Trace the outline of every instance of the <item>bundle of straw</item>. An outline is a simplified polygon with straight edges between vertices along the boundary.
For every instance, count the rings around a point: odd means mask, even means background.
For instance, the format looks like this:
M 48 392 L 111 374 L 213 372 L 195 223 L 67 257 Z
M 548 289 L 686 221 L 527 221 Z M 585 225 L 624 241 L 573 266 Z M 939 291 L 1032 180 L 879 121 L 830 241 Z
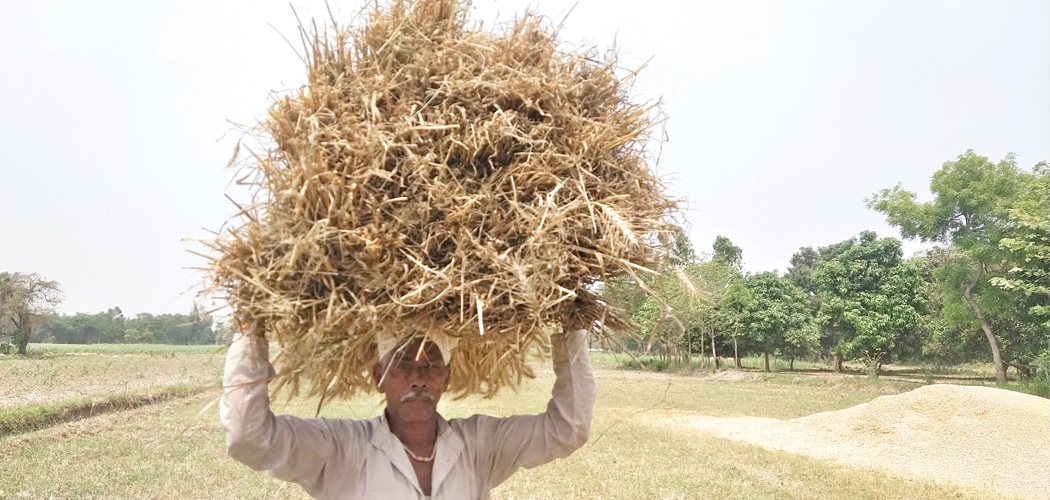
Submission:
M 211 243 L 219 254 L 212 263 L 212 279 L 241 321 L 249 321 L 280 344 L 277 382 L 297 392 L 301 378 L 310 381 L 312 395 L 350 397 L 356 390 L 373 388 L 369 370 L 377 360 L 376 336 L 447 335 L 460 339 L 452 358 L 451 392 L 492 394 L 532 374 L 524 359 L 531 346 L 546 343 L 550 325 L 624 327 L 622 313 L 593 292 L 596 284 L 613 276 L 637 273 L 653 266 L 661 256 L 657 236 L 674 206 L 651 171 L 645 145 L 654 122 L 652 106 L 629 101 L 630 78 L 617 77 L 615 55 L 601 60 L 591 51 L 579 53 L 560 51 L 556 29 L 531 12 L 493 33 L 468 22 L 468 0 L 393 0 L 387 7 L 373 9 L 361 26 L 303 30 L 309 81 L 295 94 L 275 101 L 263 126 L 274 147 L 253 161 L 255 198 L 238 224 Z

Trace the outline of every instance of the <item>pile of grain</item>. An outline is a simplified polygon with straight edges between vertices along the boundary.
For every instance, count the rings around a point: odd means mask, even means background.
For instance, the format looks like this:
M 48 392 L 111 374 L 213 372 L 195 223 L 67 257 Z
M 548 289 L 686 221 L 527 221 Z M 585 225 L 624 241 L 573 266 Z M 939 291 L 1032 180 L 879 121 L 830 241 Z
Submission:
M 656 117 L 653 106 L 630 101 L 631 74 L 619 76 L 615 55 L 565 51 L 554 26 L 529 12 L 493 33 L 468 21 L 468 0 L 392 0 L 388 6 L 374 8 L 359 25 L 303 30 L 309 82 L 295 94 L 275 101 L 262 128 L 274 147 L 253 157 L 248 175 L 255 199 L 241 211 L 242 218 L 211 244 L 220 255 L 211 266 L 215 288 L 233 308 L 236 317 L 279 343 L 277 388 L 285 384 L 296 394 L 300 380 L 310 381 L 312 394 L 347 396 L 372 386 L 369 369 L 377 359 L 376 338 L 413 335 L 459 339 L 453 354 L 451 392 L 491 394 L 531 373 L 524 356 L 558 325 L 624 327 L 622 313 L 593 292 L 596 284 L 615 276 L 634 276 L 658 265 L 668 215 L 675 206 L 652 171 L 646 145 Z
M 674 418 L 671 423 L 763 446 L 859 466 L 883 468 L 897 474 L 942 480 L 979 488 L 1001 497 L 1049 498 L 1050 491 L 1050 402 L 1043 398 L 995 388 L 940 384 L 925 386 L 903 394 L 879 397 L 867 403 L 843 410 L 816 414 L 786 421 L 751 417 L 721 419 L 709 417 Z

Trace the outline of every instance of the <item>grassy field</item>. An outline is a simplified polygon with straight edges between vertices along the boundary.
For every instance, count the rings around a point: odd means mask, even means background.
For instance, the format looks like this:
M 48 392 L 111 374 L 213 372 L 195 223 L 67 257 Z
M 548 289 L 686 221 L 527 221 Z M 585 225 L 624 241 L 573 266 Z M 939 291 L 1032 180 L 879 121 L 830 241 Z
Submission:
M 1031 380 L 1021 380 L 1013 370 L 1008 373 L 1008 382 L 1002 386 L 996 383 L 994 366 L 990 363 L 968 363 L 960 365 L 937 367 L 913 364 L 887 364 L 883 366 L 880 377 L 870 380 L 874 383 L 895 381 L 922 384 L 938 382 L 948 382 L 958 384 L 992 386 L 1044 397 L 1050 397 L 1050 389 L 1044 377 Z M 758 357 L 742 357 L 741 364 L 743 371 L 754 374 L 759 373 L 766 377 L 790 377 L 796 379 L 809 376 L 824 379 L 838 380 L 868 377 L 868 373 L 863 363 L 849 362 L 843 363 L 844 373 L 834 373 L 830 362 L 820 362 L 797 360 L 792 368 L 786 359 L 770 357 L 771 372 L 764 372 L 764 361 Z M 633 358 L 625 354 L 602 353 L 594 354 L 595 361 L 609 368 L 637 369 L 639 360 L 651 371 L 698 375 L 711 374 L 714 370 L 713 363 L 710 358 L 695 357 L 691 362 L 669 364 L 665 359 L 654 356 Z M 733 366 L 733 358 L 725 358 L 721 366 L 723 370 Z
M 784 419 L 848 407 L 916 387 L 914 383 L 853 377 L 815 377 L 781 373 L 692 376 L 618 370 L 618 359 L 600 354 L 595 361 L 601 389 L 590 443 L 573 456 L 532 470 L 520 471 L 493 493 L 501 500 L 524 499 L 984 499 L 990 495 L 947 484 L 890 476 L 877 471 L 853 469 L 805 457 L 648 424 L 647 417 L 692 415 L 769 417 Z M 104 398 L 135 383 L 139 394 L 163 391 L 174 375 L 204 389 L 143 406 L 127 408 L 34 431 L 0 436 L 0 498 L 245 498 L 306 499 L 299 487 L 276 481 L 227 458 L 214 404 L 221 392 L 216 385 L 222 357 L 196 353 L 165 355 L 100 353 L 93 355 L 55 355 L 43 358 L 0 358 L 0 384 L 30 388 L 41 398 L 61 402 L 74 386 L 79 398 Z M 539 369 L 537 379 L 528 382 L 516 393 L 508 391 L 493 399 L 468 398 L 441 402 L 441 412 L 449 418 L 480 412 L 499 415 L 543 411 L 553 381 L 550 369 Z M 358 418 L 375 416 L 383 407 L 378 397 L 370 396 L 332 403 L 322 410 L 322 416 Z M 275 411 L 312 417 L 317 402 L 306 398 L 275 402 Z M 27 401 L 13 409 L 38 404 Z M 51 378 L 62 383 L 37 383 Z
M 27 349 L 29 356 L 47 356 L 69 354 L 106 354 L 110 355 L 133 354 L 165 355 L 186 354 L 210 354 L 223 352 L 223 346 L 215 345 L 168 345 L 146 344 L 30 344 Z
M 9 356 L 0 358 L 0 408 L 143 390 L 154 386 L 181 384 L 203 385 L 210 382 L 216 384 L 221 380 L 223 354 L 211 345 L 206 352 L 198 347 L 181 351 L 175 346 L 151 346 L 159 349 L 151 354 L 124 350 L 105 351 L 91 345 L 92 350 L 77 353 L 56 351 L 43 352 L 33 349 L 29 357 Z

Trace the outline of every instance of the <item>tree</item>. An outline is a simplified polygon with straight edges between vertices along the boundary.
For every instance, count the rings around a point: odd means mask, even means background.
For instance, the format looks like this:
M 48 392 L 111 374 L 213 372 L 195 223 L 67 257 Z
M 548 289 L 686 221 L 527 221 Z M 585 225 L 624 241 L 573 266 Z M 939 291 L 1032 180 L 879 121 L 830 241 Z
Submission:
M 657 278 L 653 288 L 654 295 L 647 295 L 642 305 L 630 319 L 639 325 L 640 333 L 644 339 L 644 355 L 652 354 L 654 346 L 658 344 L 662 347 L 661 352 L 665 355 L 674 355 L 674 347 L 680 338 L 685 334 L 695 299 L 689 288 L 693 284 L 680 275 L 683 271 L 676 273 L 671 270 L 666 270 Z
M 821 247 L 815 250 L 811 247 L 800 247 L 798 252 L 793 254 L 785 277 L 809 294 L 814 297 L 818 294 L 816 287 L 812 281 L 812 275 L 816 270 L 820 263 L 834 258 L 854 245 L 857 241 L 852 238 L 844 241 Z M 815 300 L 814 312 L 819 305 L 819 300 Z
M 742 266 L 742 249 L 732 243 L 730 239 L 722 235 L 718 235 L 715 240 L 712 246 L 714 251 L 712 259 L 713 261 L 724 265 L 730 268 L 739 270 Z
M 669 264 L 672 267 L 681 268 L 698 261 L 696 252 L 684 229 L 675 226 L 671 234 Z
M 676 355 L 676 347 L 685 339 L 688 351 L 688 331 L 697 327 L 697 319 L 702 300 L 696 285 L 703 280 L 699 274 L 700 267 L 695 262 L 682 267 L 668 267 L 650 283 L 650 292 L 631 319 L 640 326 L 640 332 L 645 339 L 644 354 L 651 354 L 654 345 L 660 344 L 663 355 Z
M 99 323 L 99 314 L 91 314 L 80 312 L 72 315 L 55 315 L 51 322 L 42 329 L 47 333 L 49 342 L 76 344 L 88 344 L 104 342 L 117 342 L 111 336 L 110 332 L 105 332 Z
M 918 203 L 915 193 L 903 190 L 900 185 L 877 192 L 867 200 L 868 207 L 885 214 L 889 223 L 899 228 L 903 237 L 928 242 L 950 243 L 959 252 L 959 258 L 948 260 L 948 266 L 936 274 L 967 306 L 989 344 L 998 383 L 1006 383 L 1006 373 L 1000 347 L 1001 341 L 993 326 L 1005 318 L 989 316 L 989 313 L 1006 312 L 1006 305 L 987 296 L 996 290 L 989 280 L 997 274 L 1006 273 L 1007 254 L 998 244 L 1007 234 L 1009 226 L 1009 211 L 1024 183 L 1024 177 L 1034 175 L 1023 172 L 1016 166 L 1016 157 L 1010 154 L 997 164 L 968 150 L 954 161 L 947 161 L 932 177 L 930 189 L 934 196 L 933 202 Z
M 763 355 L 765 371 L 770 371 L 769 354 L 777 350 L 790 355 L 798 355 L 815 349 L 817 344 L 816 330 L 812 326 L 813 319 L 805 296 L 802 290 L 785 278 L 781 278 L 774 272 L 767 272 L 745 277 L 743 283 L 748 290 L 751 299 L 742 311 L 739 319 L 740 325 L 747 333 L 750 339 Z
M 126 320 L 122 310 L 118 307 L 112 307 L 106 311 L 94 315 L 93 322 L 97 330 L 98 338 L 94 341 L 102 343 L 120 343 L 125 341 L 126 324 Z
M 878 374 L 885 359 L 902 336 L 919 325 L 925 306 L 922 290 L 925 283 L 918 268 L 902 258 L 901 242 L 894 238 L 878 238 L 876 232 L 866 231 L 861 233 L 860 238 L 832 259 L 821 262 L 811 277 L 822 299 L 817 320 L 836 355 L 836 369 L 841 370 L 841 356 L 848 356 L 855 359 L 864 359 L 873 375 Z
M 61 302 L 61 291 L 58 282 L 45 280 L 40 274 L 8 273 L 0 273 L 0 330 L 10 327 L 13 332 L 13 339 L 20 355 L 27 355 L 27 348 L 35 329 L 48 321 L 52 308 Z
M 793 254 L 785 277 L 805 292 L 812 313 L 816 318 L 821 307 L 822 298 L 812 278 L 813 274 L 821 263 L 833 259 L 857 243 L 855 237 L 847 240 L 818 248 L 808 247 L 800 247 L 798 252 Z M 842 356 L 838 344 L 838 338 L 826 328 L 820 328 L 819 335 L 822 354 L 833 358 L 836 371 L 842 372 Z
M 640 349 L 649 355 L 654 345 L 664 346 L 663 354 L 668 354 L 685 331 L 684 317 L 688 315 L 692 300 L 691 281 L 684 278 L 684 272 L 697 262 L 697 255 L 685 231 L 679 227 L 670 232 L 661 235 L 664 246 L 669 249 L 667 263 L 655 274 L 638 274 L 639 283 L 634 276 L 621 276 L 610 279 L 600 285 L 599 292 L 608 302 L 624 311 L 631 321 L 640 327 L 638 334 L 630 333 L 621 339 L 621 346 L 629 350 Z
M 790 370 L 794 370 L 794 361 L 811 355 L 817 350 L 819 343 L 819 333 L 816 325 L 812 320 L 804 322 L 798 326 L 787 330 L 784 334 L 783 340 L 779 349 L 780 353 L 788 360 Z
M 1050 174 L 1047 170 L 1047 164 L 1043 161 L 1033 170 L 1035 175 L 1021 178 L 1026 184 L 1021 190 L 1022 197 L 1007 213 L 1007 228 L 999 242 L 999 248 L 1006 251 L 1012 265 L 1004 275 L 991 278 L 989 283 L 1003 290 L 1013 293 L 1016 299 L 1026 303 L 1029 314 L 1042 320 L 1044 327 L 1050 328 L 1050 212 Z
M 744 283 L 743 279 L 739 278 L 728 283 L 716 306 L 715 313 L 715 319 L 721 330 L 728 332 L 733 341 L 735 368 L 742 368 L 739 351 L 739 340 L 745 335 L 745 312 L 753 307 L 754 297 L 750 290 Z
M 694 286 L 695 293 L 691 298 L 690 309 L 691 313 L 687 318 L 686 326 L 687 330 L 685 339 L 688 343 L 687 347 L 691 355 L 695 346 L 702 355 L 705 349 L 705 335 L 709 341 L 710 352 L 716 369 L 720 367 L 718 346 L 718 336 L 727 329 L 719 312 L 719 307 L 730 285 L 741 280 L 741 274 L 738 268 L 731 267 L 718 260 L 712 260 L 707 262 L 690 266 L 684 270 L 683 274 Z
M 816 288 L 812 282 L 812 275 L 821 260 L 818 252 L 813 247 L 800 247 L 798 252 L 794 253 L 790 260 L 790 265 L 785 276 L 788 279 L 797 286 L 812 296 L 816 295 Z
M 711 260 L 692 267 L 686 274 L 692 280 L 698 293 L 698 298 L 693 305 L 693 313 L 687 326 L 687 339 L 691 346 L 698 339 L 701 355 L 704 350 L 704 336 L 707 335 L 710 341 L 710 351 L 716 369 L 720 367 L 717 345 L 717 338 L 726 328 L 723 315 L 719 314 L 718 309 L 730 284 L 742 280 L 742 249 L 732 243 L 730 239 L 719 234 L 711 246 L 713 251 Z M 737 363 L 739 366 L 739 359 L 737 355 Z
M 124 331 L 124 341 L 128 343 L 145 344 L 153 343 L 154 339 L 154 333 L 148 330 L 142 331 L 132 328 Z

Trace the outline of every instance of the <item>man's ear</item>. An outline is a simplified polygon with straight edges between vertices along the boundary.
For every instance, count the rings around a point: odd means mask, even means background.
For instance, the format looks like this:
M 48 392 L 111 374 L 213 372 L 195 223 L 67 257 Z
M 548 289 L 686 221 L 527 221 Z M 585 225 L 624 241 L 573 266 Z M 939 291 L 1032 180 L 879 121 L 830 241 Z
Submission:
M 381 363 L 377 363 L 373 365 L 372 371 L 373 379 L 376 389 L 381 391 L 380 383 L 382 379 L 383 369 Z

